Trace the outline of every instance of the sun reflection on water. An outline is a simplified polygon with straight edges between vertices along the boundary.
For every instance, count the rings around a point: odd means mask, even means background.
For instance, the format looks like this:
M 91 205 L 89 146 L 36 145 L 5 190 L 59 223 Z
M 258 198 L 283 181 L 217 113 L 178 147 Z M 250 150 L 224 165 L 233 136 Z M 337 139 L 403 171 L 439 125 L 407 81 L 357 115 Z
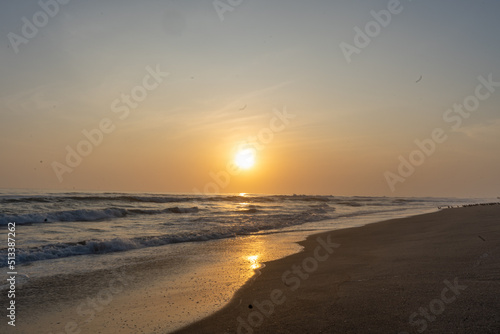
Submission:
M 258 269 L 260 267 L 260 263 L 258 262 L 259 256 L 260 255 L 251 255 L 253 256 L 248 256 L 247 259 L 250 263 L 250 268 L 253 270 Z

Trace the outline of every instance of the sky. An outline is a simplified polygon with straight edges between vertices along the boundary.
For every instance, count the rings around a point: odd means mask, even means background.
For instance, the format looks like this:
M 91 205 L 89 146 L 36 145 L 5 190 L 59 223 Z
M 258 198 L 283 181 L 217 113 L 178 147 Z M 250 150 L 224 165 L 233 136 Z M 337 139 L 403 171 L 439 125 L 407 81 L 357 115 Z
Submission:
M 312 194 L 325 195 L 500 197 L 500 20 L 500 3 L 495 0 L 470 1 L 460 0 L 351 0 L 347 1 L 247 0 L 94 1 L 43 0 L 3 2 L 0 14 L 0 188 L 197 193 Z M 255 155 L 255 166 L 246 170 L 234 170 L 233 158 L 242 147 L 250 147 Z

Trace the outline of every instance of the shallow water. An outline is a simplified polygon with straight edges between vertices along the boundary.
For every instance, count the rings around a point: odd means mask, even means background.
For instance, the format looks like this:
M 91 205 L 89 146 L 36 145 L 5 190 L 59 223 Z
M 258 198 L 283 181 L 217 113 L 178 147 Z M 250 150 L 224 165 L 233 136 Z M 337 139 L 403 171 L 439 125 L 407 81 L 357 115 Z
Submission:
M 142 268 L 151 274 L 147 289 L 162 291 L 166 316 L 156 324 L 163 330 L 173 330 L 210 314 L 219 309 L 229 301 L 237 290 L 262 267 L 262 263 L 281 258 L 302 250 L 296 242 L 311 234 L 329 230 L 359 226 L 377 221 L 436 211 L 438 206 L 455 205 L 483 201 L 478 199 L 305 196 L 221 195 L 213 196 L 200 196 L 176 194 L 72 193 L 17 193 L 4 191 L 0 196 L 0 224 L 5 225 L 9 222 L 16 222 L 16 261 L 20 287 L 32 280 L 63 275 L 90 274 L 99 270 L 113 270 L 119 267 Z M 138 301 L 146 295 L 139 290 L 129 291 Z M 0 267 L 7 263 L 2 259 Z

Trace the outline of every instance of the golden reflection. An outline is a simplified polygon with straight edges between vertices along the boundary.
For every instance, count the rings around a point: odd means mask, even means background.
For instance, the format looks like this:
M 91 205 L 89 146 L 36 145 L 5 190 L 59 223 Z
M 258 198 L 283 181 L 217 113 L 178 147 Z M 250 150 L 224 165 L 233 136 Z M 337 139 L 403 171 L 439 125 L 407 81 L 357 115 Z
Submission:
M 253 276 L 258 275 L 258 271 L 263 269 L 265 267 L 264 263 L 278 259 L 297 252 L 303 248 L 296 241 L 302 240 L 296 237 L 289 237 L 273 235 L 268 235 L 264 236 L 260 235 L 249 236 L 243 237 L 237 241 L 237 247 L 232 249 L 238 253 L 239 273 L 239 279 L 243 282 L 245 282 Z
M 250 263 L 250 268 L 253 270 L 258 269 L 260 266 L 260 262 L 259 264 L 258 260 L 260 256 L 261 255 L 251 255 L 253 256 L 248 256 L 247 259 Z
M 239 196 L 243 196 L 242 197 L 246 196 L 246 193 L 240 193 Z

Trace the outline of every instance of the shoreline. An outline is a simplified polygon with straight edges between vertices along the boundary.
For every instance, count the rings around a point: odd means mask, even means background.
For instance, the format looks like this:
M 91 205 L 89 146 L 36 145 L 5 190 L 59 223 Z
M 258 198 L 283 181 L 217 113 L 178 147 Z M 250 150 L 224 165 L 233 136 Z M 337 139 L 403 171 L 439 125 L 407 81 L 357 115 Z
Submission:
M 497 297 L 500 292 L 500 242 L 500 205 L 469 205 L 432 213 L 390 220 L 312 235 L 298 243 L 304 247 L 303 251 L 275 261 L 268 262 L 260 274 L 240 288 L 224 308 L 210 316 L 172 333 L 293 333 L 298 332 L 359 333 L 415 333 L 419 330 L 434 333 L 449 331 L 460 333 L 492 333 L 500 327 L 500 317 L 495 313 L 500 307 L 500 301 Z M 442 301 L 440 297 L 445 288 L 447 292 Z M 457 291 L 456 296 L 448 291 Z
M 143 263 L 124 261 L 113 270 L 99 270 L 87 274 L 65 275 L 44 278 L 21 286 L 19 300 L 19 325 L 6 333 L 30 333 L 41 328 L 47 328 L 46 332 L 69 333 L 88 333 L 92 332 L 111 333 L 118 330 L 123 333 L 170 333 L 211 332 L 203 326 L 195 327 L 211 319 L 225 319 L 227 333 L 242 333 L 261 332 L 266 333 L 265 320 L 262 325 L 252 327 L 248 323 L 248 314 L 270 304 L 258 304 L 264 300 L 273 302 L 273 313 L 268 319 L 273 319 L 278 312 L 293 298 L 285 296 L 284 291 L 292 292 L 292 296 L 306 293 L 311 300 L 322 301 L 310 295 L 308 288 L 315 275 L 328 275 L 332 279 L 326 284 L 322 281 L 312 289 L 321 295 L 324 289 L 337 297 L 336 291 L 353 280 L 349 271 L 329 272 L 331 264 L 349 243 L 330 239 L 330 234 L 341 235 L 365 229 L 396 221 L 403 221 L 441 214 L 452 209 L 397 218 L 367 222 L 360 219 L 358 227 L 343 227 L 333 230 L 320 228 L 326 232 L 298 231 L 274 235 L 255 236 L 209 242 L 205 245 L 181 244 L 175 245 L 179 254 L 183 254 L 182 267 L 195 268 L 194 274 L 188 271 L 170 275 L 171 261 L 162 255 L 155 260 Z M 254 306 L 252 301 L 241 309 L 247 294 L 256 295 L 255 290 L 268 290 Z M 207 251 L 204 256 L 190 263 L 185 260 L 196 254 L 195 247 L 201 247 Z M 339 248 L 322 248 L 314 255 L 314 248 L 332 243 L 339 244 Z M 293 265 L 303 266 L 311 272 L 293 273 Z M 241 314 L 232 319 L 226 315 L 239 308 Z M 288 286 L 284 286 L 281 277 L 285 271 L 289 271 L 285 279 Z M 216 324 L 212 332 L 219 333 L 225 332 Z M 260 288 L 256 288 L 264 278 L 268 282 Z M 366 253 L 359 260 L 370 260 Z M 312 256 L 304 257 L 312 248 Z M 308 235 L 304 241 L 299 235 Z M 301 308 L 303 303 L 299 302 L 296 307 Z M 273 290 L 282 290 L 283 295 L 277 292 Z M 316 239 L 323 236 L 321 243 Z M 312 312 L 311 317 L 315 317 L 316 311 Z M 282 267 L 284 262 L 289 268 Z
M 30 333 L 42 326 L 49 332 L 66 333 L 65 325 L 72 331 L 85 333 L 98 331 L 104 328 L 110 333 L 114 329 L 134 333 L 135 328 L 123 327 L 122 322 L 132 318 L 135 326 L 143 329 L 145 333 L 158 333 L 171 332 L 209 316 L 224 307 L 244 284 L 255 276 L 255 269 L 264 262 L 282 258 L 301 251 L 302 247 L 297 243 L 310 235 L 324 231 L 368 224 L 387 219 L 388 213 L 381 213 L 306 223 L 299 227 L 274 233 L 258 234 L 218 240 L 211 240 L 201 243 L 181 243 L 161 246 L 148 256 L 148 249 L 133 250 L 124 255 L 120 253 L 111 253 L 107 259 L 90 255 L 78 257 L 68 263 L 68 258 L 55 259 L 47 263 L 43 261 L 30 264 L 20 271 L 28 275 L 19 275 L 17 303 L 18 326 L 6 330 Z M 150 309 L 151 299 L 145 297 L 159 294 L 163 297 L 153 301 L 167 314 L 163 319 L 152 319 L 137 309 Z M 124 307 L 114 308 L 117 303 L 125 305 L 138 305 L 134 313 Z M 79 267 L 86 268 L 90 262 L 97 266 L 90 271 L 74 269 Z M 110 310 L 119 310 L 119 318 Z
M 212 314 L 223 307 L 240 287 L 254 275 L 253 266 L 261 262 L 281 257 L 300 251 L 300 247 L 295 241 L 301 239 L 294 235 L 282 236 L 274 234 L 261 236 L 258 235 L 209 241 L 201 243 L 182 243 L 163 246 L 155 251 L 155 257 L 145 258 L 140 250 L 141 257 L 122 259 L 114 256 L 112 269 L 102 268 L 86 272 L 36 277 L 18 285 L 16 300 L 18 306 L 16 327 L 0 325 L 0 332 L 5 328 L 6 333 L 30 333 L 39 332 L 39 328 L 47 329 L 42 333 L 115 333 L 136 333 L 138 329 L 145 333 L 164 333 L 168 327 L 172 331 Z M 260 262 L 250 262 L 244 255 L 254 254 L 255 250 L 259 250 Z M 276 244 L 278 240 L 284 240 L 279 248 Z

